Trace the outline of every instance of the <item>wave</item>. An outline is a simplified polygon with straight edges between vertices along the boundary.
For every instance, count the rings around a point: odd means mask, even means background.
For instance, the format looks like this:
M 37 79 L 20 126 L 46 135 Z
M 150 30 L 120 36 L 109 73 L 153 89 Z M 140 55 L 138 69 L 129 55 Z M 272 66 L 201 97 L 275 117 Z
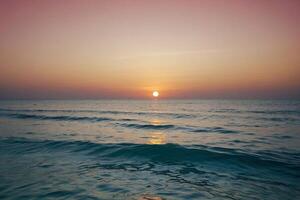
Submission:
M 145 129 L 153 129 L 158 130 L 169 129 L 173 129 L 177 126 L 174 125 L 168 124 L 156 124 L 158 125 L 152 124 L 138 124 L 134 123 L 130 124 L 126 123 L 117 123 L 120 125 L 128 128 Z
M 248 112 L 260 114 L 267 114 L 274 115 L 272 114 L 289 115 L 300 115 L 300 111 L 298 110 L 276 110 L 278 111 L 274 110 L 276 111 L 272 110 L 267 110 L 269 111 L 248 111 Z
M 54 116 L 45 115 L 25 114 L 21 114 L 11 113 L 1 114 L 0 112 L 0 116 L 4 116 L 9 117 L 20 119 L 28 119 L 45 120 L 66 121 L 86 121 L 91 122 L 112 121 L 120 121 L 127 122 L 138 121 L 140 120 L 135 119 L 125 118 L 120 119 L 116 119 L 104 117 L 100 117 L 72 116 L 67 116 L 62 115 Z M 160 129 L 158 130 L 174 128 L 176 126 L 174 125 L 160 125 L 146 124 L 130 123 L 115 123 L 122 126 L 124 126 L 122 127 L 141 129 Z M 143 122 L 143 121 L 139 121 L 141 122 Z
M 54 120 L 61 121 L 59 120 L 66 121 L 89 121 L 93 122 L 106 121 L 110 121 L 114 120 L 112 118 L 100 117 L 89 117 L 71 116 L 55 116 L 41 115 L 25 114 L 8 113 L 4 114 L 0 114 L 0 116 L 6 116 L 14 118 L 23 119 L 30 119 L 49 120 Z M 127 120 L 126 118 L 125 120 Z
M 169 129 L 183 131 L 191 132 L 196 133 L 214 133 L 229 134 L 233 134 L 240 133 L 240 131 L 239 131 L 228 129 L 221 127 L 204 127 L 186 126 L 181 126 L 170 124 L 149 124 L 129 123 L 117 123 L 117 124 L 127 128 L 143 129 L 160 130 L 165 130 Z
M 276 168 L 277 167 L 284 167 L 286 168 L 300 170 L 299 163 L 300 154 L 285 154 L 289 156 L 285 159 L 280 159 L 277 154 L 276 157 L 265 154 L 242 152 L 238 150 L 218 147 L 211 147 L 200 145 L 194 145 L 186 146 L 175 144 L 167 144 L 159 145 L 124 143 L 109 144 L 101 143 L 94 143 L 86 141 L 67 141 L 45 140 L 38 140 L 22 138 L 9 137 L 0 139 L 0 152 L 5 150 L 5 153 L 24 154 L 47 152 L 64 151 L 74 154 L 82 154 L 88 156 L 94 156 L 109 159 L 150 160 L 157 163 L 174 164 L 190 162 L 193 163 L 198 163 L 215 162 L 216 165 L 231 164 L 242 166 L 263 167 L 267 166 Z M 293 157 L 292 161 L 288 158 Z
M 140 120 L 129 118 L 120 118 L 118 119 L 106 117 L 96 117 L 78 116 L 59 115 L 54 116 L 44 115 L 29 114 L 19 113 L 0 113 L 0 116 L 8 117 L 13 118 L 22 119 L 26 119 L 45 120 L 66 121 L 85 121 L 92 122 L 111 121 L 122 121 L 127 122 L 134 121 L 138 121 Z
M 211 110 L 208 112 L 219 113 L 235 113 L 237 114 L 244 113 L 263 114 L 272 115 L 300 115 L 300 110 L 247 110 L 229 109 L 219 109 L 217 110 Z
M 127 115 L 131 114 L 136 115 L 146 115 L 165 116 L 172 116 L 176 118 L 190 118 L 195 117 L 195 115 L 183 113 L 162 112 L 158 112 L 148 111 L 150 112 L 142 111 L 117 111 L 111 110 L 113 111 L 105 110 L 80 110 L 54 109 L 12 109 L 0 108 L 0 111 L 9 112 L 43 112 L 41 113 L 47 112 L 51 112 L 58 113 L 56 112 L 63 113 L 88 113 L 107 114 L 111 114 L 116 115 L 123 114 Z
M 112 118 L 104 117 L 97 117 L 77 116 L 59 115 L 55 116 L 43 115 L 29 114 L 19 113 L 0 113 L 0 116 L 2 116 L 20 119 L 27 119 L 44 120 L 67 121 L 79 121 L 96 122 L 109 121 L 113 122 L 118 125 L 128 128 L 140 129 L 151 130 L 175 130 L 191 132 L 196 133 L 215 133 L 230 134 L 239 133 L 238 131 L 227 129 L 220 127 L 204 127 L 180 126 L 172 124 L 152 124 L 146 121 L 141 121 L 137 119 L 123 118 L 116 119 Z M 121 122 L 127 122 L 125 123 L 119 123 Z M 132 122 L 134 123 L 127 123 Z
M 202 128 L 193 130 L 193 132 L 199 132 L 197 133 L 203 132 L 207 133 L 211 132 L 222 133 L 226 134 L 233 133 L 239 133 L 239 131 L 238 131 L 227 129 L 220 127 L 205 127 L 207 128 Z

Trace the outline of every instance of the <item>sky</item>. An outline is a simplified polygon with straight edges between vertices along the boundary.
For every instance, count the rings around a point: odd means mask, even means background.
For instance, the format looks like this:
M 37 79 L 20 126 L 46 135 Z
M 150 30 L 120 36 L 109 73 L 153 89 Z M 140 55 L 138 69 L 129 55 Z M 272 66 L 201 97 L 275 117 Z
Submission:
M 257 99 L 278 99 L 300 98 L 300 1 L 260 0 L 149 0 L 27 0 L 0 0 L 0 99 L 146 99 L 152 98 L 152 91 L 159 90 L 161 99 L 236 98 Z

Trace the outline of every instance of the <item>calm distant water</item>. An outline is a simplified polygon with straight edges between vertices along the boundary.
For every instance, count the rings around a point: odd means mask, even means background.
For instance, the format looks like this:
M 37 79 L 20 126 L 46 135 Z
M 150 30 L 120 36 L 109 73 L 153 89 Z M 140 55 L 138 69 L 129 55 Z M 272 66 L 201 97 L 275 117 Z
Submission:
M 191 100 L 163 101 L 159 100 L 147 101 L 124 101 L 0 101 L 0 199 L 117 199 L 124 200 L 137 199 L 144 195 L 155 195 L 168 200 L 219 199 L 300 199 L 300 101 L 263 101 Z

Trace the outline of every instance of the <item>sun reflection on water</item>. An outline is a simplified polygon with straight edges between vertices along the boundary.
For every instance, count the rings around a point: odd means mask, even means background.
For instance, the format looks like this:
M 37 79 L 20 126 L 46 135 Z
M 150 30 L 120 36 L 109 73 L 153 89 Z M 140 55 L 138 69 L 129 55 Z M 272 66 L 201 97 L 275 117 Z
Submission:
M 162 123 L 162 121 L 158 119 L 154 119 L 150 121 L 151 125 L 161 125 Z
M 153 132 L 155 133 L 151 133 L 150 138 L 149 136 L 148 144 L 165 144 L 166 142 L 166 135 L 164 133 L 160 132 Z

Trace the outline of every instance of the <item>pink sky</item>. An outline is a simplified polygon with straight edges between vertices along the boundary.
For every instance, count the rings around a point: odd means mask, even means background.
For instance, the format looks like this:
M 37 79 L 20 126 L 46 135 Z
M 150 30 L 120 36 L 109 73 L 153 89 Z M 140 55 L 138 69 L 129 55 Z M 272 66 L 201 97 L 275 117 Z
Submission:
M 139 0 L 133 1 L 69 0 L 18 1 L 10 0 L 1 0 L 0 5 L 0 99 L 69 98 L 151 98 L 151 91 L 159 90 L 162 98 L 300 98 L 300 74 L 300 1 L 265 1 L 223 0 L 213 1 L 189 0 L 152 1 Z

